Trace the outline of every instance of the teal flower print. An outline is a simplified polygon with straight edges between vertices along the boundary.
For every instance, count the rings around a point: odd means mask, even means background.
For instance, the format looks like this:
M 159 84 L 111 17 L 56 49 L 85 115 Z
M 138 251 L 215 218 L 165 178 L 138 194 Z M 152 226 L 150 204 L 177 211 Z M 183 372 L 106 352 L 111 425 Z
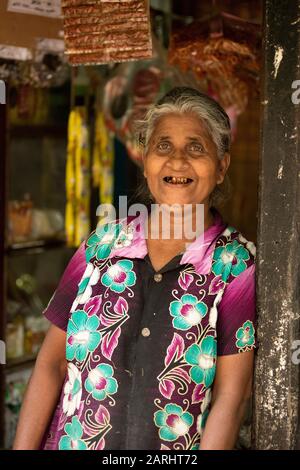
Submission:
M 133 240 L 134 236 L 134 228 L 130 224 L 122 228 L 114 244 L 114 248 L 116 248 L 116 249 L 125 247 L 130 246 Z
M 75 412 L 80 406 L 82 394 L 82 385 L 81 372 L 73 363 L 69 362 L 68 365 L 68 379 L 65 384 L 64 389 L 63 407 L 63 411 L 68 417 L 73 416 Z
M 229 243 L 224 246 L 216 248 L 214 253 L 213 260 L 212 272 L 217 276 L 221 275 L 223 281 L 226 282 L 231 271 L 233 276 L 237 276 L 244 271 L 248 267 L 245 261 L 249 260 L 249 252 L 236 240 L 232 241 L 234 242 Z
M 88 393 L 92 393 L 93 398 L 100 401 L 104 400 L 107 396 L 117 393 L 118 385 L 116 379 L 112 377 L 113 373 L 113 369 L 110 365 L 106 364 L 100 364 L 94 369 L 89 372 L 88 377 L 85 382 L 85 388 Z
M 169 441 L 175 441 L 179 437 L 184 435 L 188 433 L 190 428 L 193 423 L 194 419 L 192 415 L 188 412 L 183 411 L 182 407 L 172 403 L 165 406 L 164 410 L 160 410 L 154 413 L 154 421 L 156 426 L 160 428 L 159 431 L 159 435 L 162 440 Z
M 108 223 L 98 227 L 90 236 L 87 241 L 86 258 L 88 263 L 95 255 L 98 260 L 102 260 L 108 257 L 112 250 L 114 244 L 122 228 L 122 224 Z
M 96 331 L 99 326 L 99 318 L 95 315 L 89 317 L 85 311 L 81 310 L 77 310 L 72 315 L 68 323 L 66 355 L 67 360 L 71 361 L 75 358 L 81 362 L 85 359 L 87 352 L 93 352 L 99 344 L 101 340 L 101 332 Z
M 104 286 L 109 287 L 113 291 L 118 293 L 122 293 L 126 288 L 134 285 L 136 281 L 136 274 L 132 271 L 133 265 L 133 261 L 125 259 L 119 261 L 108 268 L 106 272 L 102 275 L 101 280 Z
M 184 294 L 179 301 L 172 301 L 169 308 L 170 313 L 173 318 L 174 316 L 173 323 L 174 328 L 181 330 L 187 330 L 192 327 L 200 323 L 202 319 L 207 313 L 208 309 L 205 303 L 198 301 L 197 297 L 193 295 L 188 294 Z
M 200 441 L 198 444 L 194 444 L 191 448 L 191 451 L 200 450 Z
M 217 344 L 215 339 L 211 336 L 207 336 L 201 341 L 200 345 L 194 344 L 188 348 L 185 354 L 185 359 L 187 363 L 193 366 L 190 370 L 190 375 L 192 380 L 197 384 L 203 383 L 206 388 L 210 387 L 213 382 L 215 374 L 216 366 L 216 362 Z
M 255 341 L 255 336 L 254 338 L 255 330 L 253 324 L 250 320 L 248 320 L 237 330 L 236 335 L 237 340 L 236 342 L 236 346 L 240 349 L 242 349 L 253 346 Z
M 65 425 L 64 429 L 67 435 L 62 436 L 59 442 L 59 450 L 87 450 L 86 443 L 81 439 L 83 434 L 83 429 L 77 417 L 73 417 L 72 422 Z
M 73 305 L 75 306 L 74 310 L 76 310 L 77 305 L 84 304 L 89 300 L 92 295 L 92 287 L 97 284 L 100 278 L 100 272 L 99 268 L 95 266 L 94 267 L 92 263 L 88 263 L 82 278 L 78 286 L 78 290 L 76 298 Z
M 230 237 L 231 234 L 235 232 L 237 232 L 236 228 L 232 226 L 227 226 L 225 230 L 224 230 L 222 234 L 223 236 Z
M 209 413 L 209 411 L 208 409 L 203 412 L 203 413 L 198 416 L 197 421 L 197 431 L 201 436 L 204 430 Z

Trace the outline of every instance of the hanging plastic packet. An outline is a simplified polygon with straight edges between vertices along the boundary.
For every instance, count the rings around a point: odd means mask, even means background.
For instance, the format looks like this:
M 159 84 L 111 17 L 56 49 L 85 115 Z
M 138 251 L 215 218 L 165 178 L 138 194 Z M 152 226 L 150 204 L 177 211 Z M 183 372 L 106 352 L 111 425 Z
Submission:
M 93 187 L 99 187 L 99 200 L 101 204 L 113 204 L 113 191 L 114 187 L 113 176 L 114 154 L 114 145 L 112 132 L 107 127 L 105 123 L 103 112 L 98 109 L 96 116 L 94 145 L 93 152 L 93 162 L 92 166 L 93 182 Z
M 206 18 L 198 20 L 173 32 L 171 38 L 169 52 L 169 59 L 170 63 L 177 66 L 184 72 L 188 70 L 193 72 L 201 84 L 201 88 L 217 100 L 225 109 L 234 118 L 245 110 L 250 95 L 259 93 L 261 32 L 259 25 L 234 16 L 227 13 L 221 12 Z
M 149 0 L 108 1 L 104 0 L 62 0 L 62 7 L 64 18 L 64 34 L 66 49 L 70 64 L 75 65 L 102 64 L 115 62 L 119 63 L 134 60 L 139 60 L 151 57 L 152 53 L 151 36 L 151 29 L 149 15 Z
M 89 133 L 86 118 L 86 111 L 85 107 L 75 107 L 71 112 L 69 117 L 68 130 L 67 164 L 66 167 L 66 199 L 67 197 L 65 225 L 67 246 L 78 247 L 82 241 L 86 238 L 90 231 L 90 166 L 89 143 Z

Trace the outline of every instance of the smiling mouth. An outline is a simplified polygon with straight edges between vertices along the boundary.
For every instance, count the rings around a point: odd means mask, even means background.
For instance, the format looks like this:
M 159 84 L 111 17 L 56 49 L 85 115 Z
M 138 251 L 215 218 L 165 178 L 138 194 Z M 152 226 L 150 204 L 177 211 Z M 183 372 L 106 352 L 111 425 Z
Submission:
M 194 181 L 193 180 L 193 179 L 185 177 L 166 176 L 162 179 L 167 183 L 175 185 L 187 185 Z

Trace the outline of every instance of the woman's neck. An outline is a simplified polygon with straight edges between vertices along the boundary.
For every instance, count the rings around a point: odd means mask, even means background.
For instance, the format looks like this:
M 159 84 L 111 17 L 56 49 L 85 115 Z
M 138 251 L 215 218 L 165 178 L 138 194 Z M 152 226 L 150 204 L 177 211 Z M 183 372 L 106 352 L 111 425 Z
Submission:
M 208 205 L 203 204 L 201 208 L 199 204 L 189 208 L 185 207 L 178 207 L 175 211 L 172 206 L 156 204 L 148 216 L 148 225 L 147 230 L 148 238 L 153 239 L 167 240 L 177 242 L 181 241 L 190 243 L 209 228 L 214 222 L 214 216 Z

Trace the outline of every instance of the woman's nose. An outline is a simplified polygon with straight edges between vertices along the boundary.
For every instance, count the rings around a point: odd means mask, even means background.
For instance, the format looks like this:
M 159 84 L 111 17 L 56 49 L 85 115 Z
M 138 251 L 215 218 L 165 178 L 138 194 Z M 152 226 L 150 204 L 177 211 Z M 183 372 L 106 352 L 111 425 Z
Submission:
M 176 149 L 170 157 L 168 162 L 171 167 L 175 168 L 187 167 L 188 165 L 185 154 L 184 150 L 178 149 Z

